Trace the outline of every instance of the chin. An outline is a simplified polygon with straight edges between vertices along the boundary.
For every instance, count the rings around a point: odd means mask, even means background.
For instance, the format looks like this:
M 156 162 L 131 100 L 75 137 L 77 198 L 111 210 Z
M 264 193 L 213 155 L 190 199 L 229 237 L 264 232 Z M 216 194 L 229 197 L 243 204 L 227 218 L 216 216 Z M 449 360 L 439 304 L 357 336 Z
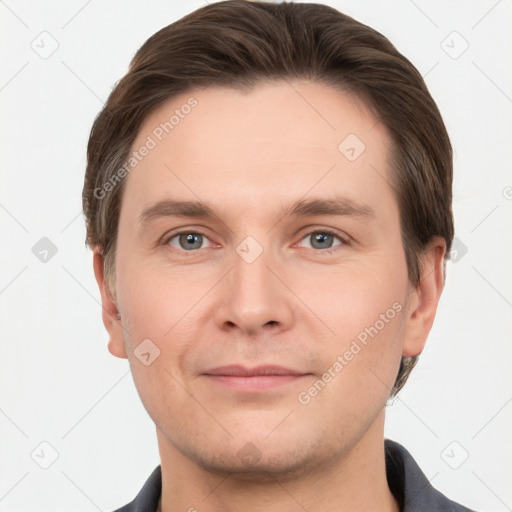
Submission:
M 325 465 L 336 456 L 324 440 L 316 445 L 310 441 L 309 445 L 303 440 L 288 438 L 285 445 L 283 438 L 276 437 L 275 441 L 265 440 L 259 444 L 248 441 L 240 447 L 235 447 L 225 443 L 208 443 L 208 447 L 192 446 L 175 446 L 180 452 L 206 472 L 220 476 L 224 476 L 243 481 L 263 483 L 292 480 L 309 474 L 313 472 L 325 470 Z M 237 445 L 241 438 L 236 438 Z

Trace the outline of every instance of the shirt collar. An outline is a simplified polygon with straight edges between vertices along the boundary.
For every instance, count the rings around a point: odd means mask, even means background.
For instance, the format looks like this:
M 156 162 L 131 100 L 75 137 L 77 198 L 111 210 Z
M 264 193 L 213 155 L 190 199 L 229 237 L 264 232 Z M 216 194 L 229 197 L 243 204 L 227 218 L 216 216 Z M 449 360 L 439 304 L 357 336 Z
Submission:
M 385 440 L 385 451 L 386 469 L 388 484 L 400 506 L 401 512 L 415 512 L 425 510 L 433 512 L 471 512 L 470 510 L 448 499 L 433 487 L 412 456 L 402 445 L 390 440 Z

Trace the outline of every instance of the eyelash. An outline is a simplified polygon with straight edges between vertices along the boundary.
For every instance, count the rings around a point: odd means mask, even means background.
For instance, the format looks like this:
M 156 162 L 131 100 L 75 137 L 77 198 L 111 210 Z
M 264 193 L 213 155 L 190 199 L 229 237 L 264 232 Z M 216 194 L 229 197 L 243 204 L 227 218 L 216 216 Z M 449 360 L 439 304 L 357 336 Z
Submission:
M 342 244 L 332 247 L 323 249 L 307 248 L 319 252 L 326 252 L 335 250 L 342 246 L 348 245 L 348 240 L 343 237 L 337 232 L 328 228 L 324 228 L 320 229 L 315 229 L 308 232 L 300 239 L 301 241 L 313 234 L 323 234 L 330 235 L 339 240 Z M 164 238 L 163 245 L 169 245 L 170 241 L 184 234 L 189 234 L 200 235 L 209 240 L 208 236 L 200 230 L 195 230 L 187 229 L 174 233 L 169 236 Z M 176 251 L 184 253 L 189 253 L 193 254 L 202 249 L 193 249 L 188 251 L 184 249 L 172 247 Z

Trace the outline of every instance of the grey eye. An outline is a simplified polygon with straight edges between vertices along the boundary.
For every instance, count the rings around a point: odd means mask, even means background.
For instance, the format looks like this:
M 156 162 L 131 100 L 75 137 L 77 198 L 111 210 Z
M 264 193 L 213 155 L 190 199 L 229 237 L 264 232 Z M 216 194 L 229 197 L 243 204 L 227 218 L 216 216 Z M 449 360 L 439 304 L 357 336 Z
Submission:
M 173 237 L 169 240 L 169 244 L 176 248 L 183 249 L 188 251 L 202 248 L 203 242 L 203 235 L 198 233 L 189 232 L 185 233 L 178 234 Z M 177 240 L 178 245 L 176 245 L 175 240 Z
M 337 236 L 323 231 L 317 231 L 309 233 L 302 240 L 309 241 L 309 247 L 316 250 L 325 249 L 329 249 L 334 247 L 334 245 L 341 245 L 341 243 L 335 244 L 333 242 L 337 239 L 340 243 L 341 239 Z
M 330 248 L 332 245 L 334 237 L 332 235 L 324 233 L 315 233 L 311 235 L 312 247 L 318 249 Z

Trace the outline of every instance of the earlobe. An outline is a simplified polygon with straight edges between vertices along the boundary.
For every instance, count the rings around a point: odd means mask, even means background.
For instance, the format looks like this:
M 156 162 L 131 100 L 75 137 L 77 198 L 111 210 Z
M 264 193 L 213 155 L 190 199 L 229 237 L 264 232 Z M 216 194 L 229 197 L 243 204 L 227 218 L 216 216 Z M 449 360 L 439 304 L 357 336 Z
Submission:
M 105 278 L 104 269 L 104 258 L 99 248 L 95 248 L 93 255 L 93 262 L 95 277 L 101 294 L 102 312 L 102 317 L 104 325 L 110 337 L 108 344 L 108 348 L 111 354 L 117 357 L 123 358 L 127 358 L 123 337 L 122 329 L 118 313 L 117 305 L 113 297 Z
M 402 354 L 406 357 L 415 357 L 421 353 L 425 345 L 429 333 L 432 327 L 440 297 L 444 286 L 444 257 L 446 249 L 446 244 L 443 238 L 437 237 L 431 241 L 422 254 L 420 259 L 421 275 L 419 284 L 411 291 L 407 313 L 407 321 Z

